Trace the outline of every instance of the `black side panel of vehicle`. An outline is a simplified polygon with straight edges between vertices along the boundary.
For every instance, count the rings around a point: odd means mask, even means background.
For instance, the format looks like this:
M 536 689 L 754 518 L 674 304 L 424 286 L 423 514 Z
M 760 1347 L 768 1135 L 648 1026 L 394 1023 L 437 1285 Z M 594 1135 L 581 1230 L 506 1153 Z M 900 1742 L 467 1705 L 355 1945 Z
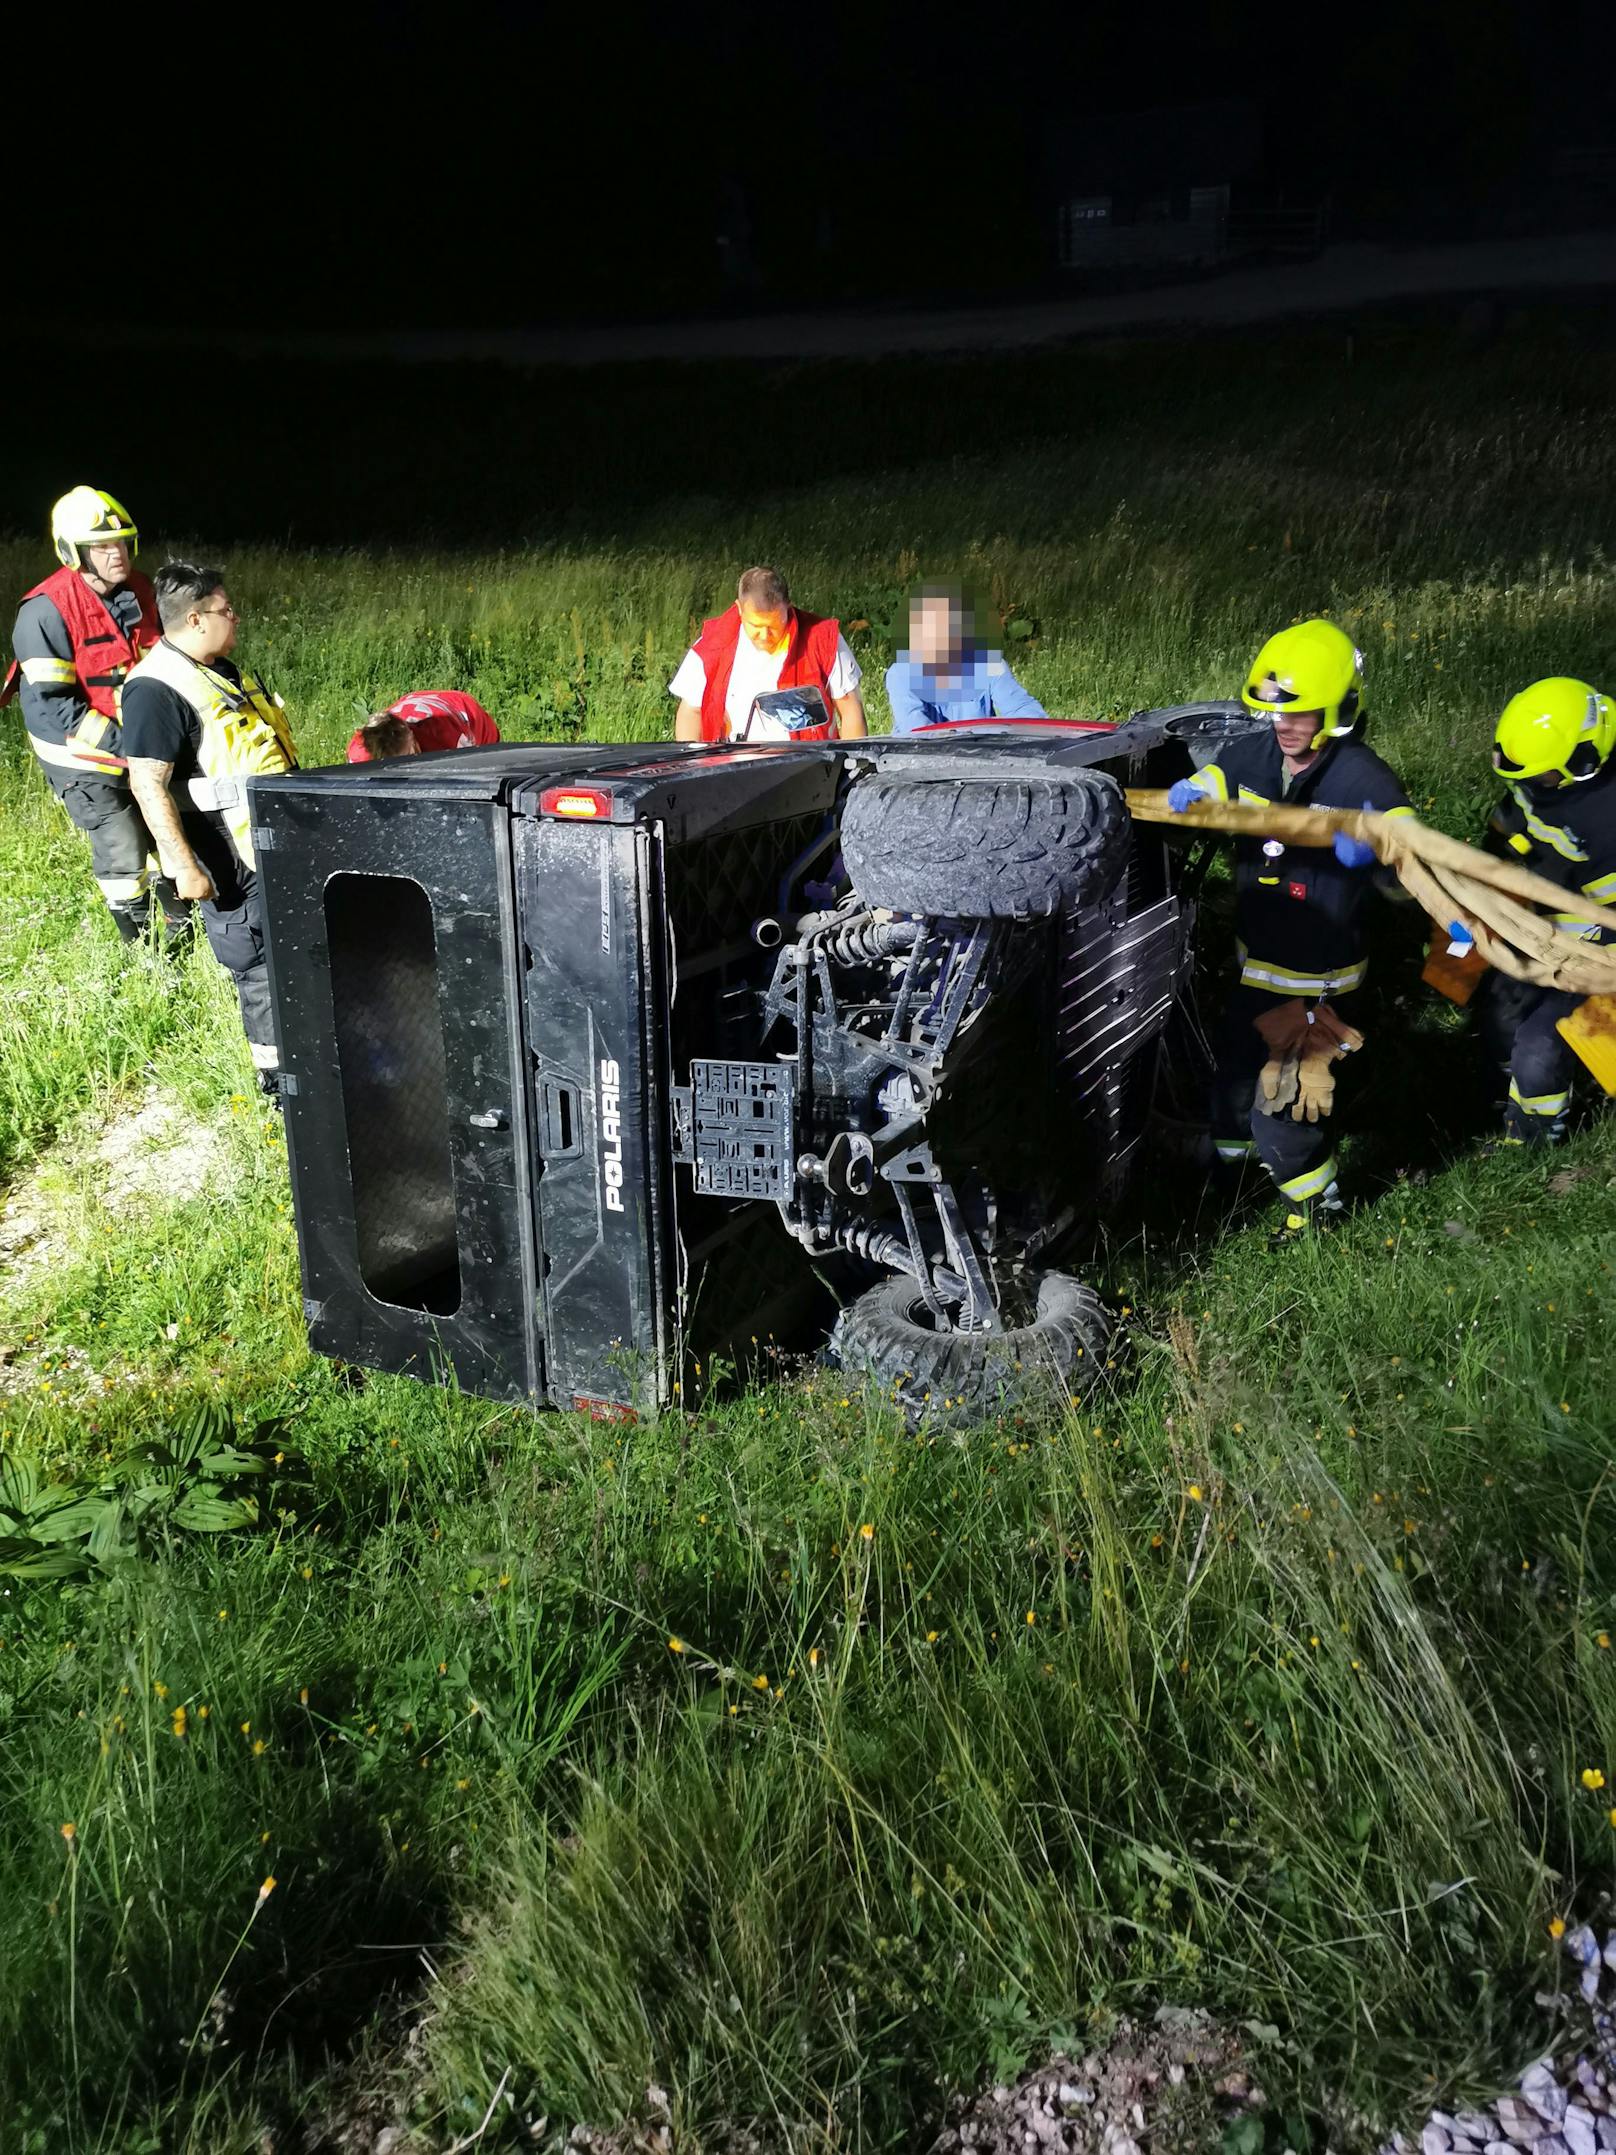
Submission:
M 543 1398 L 546 1386 L 535 1296 L 519 1027 L 519 974 L 506 811 L 495 801 L 416 784 L 407 789 L 252 789 L 285 1094 L 285 1123 L 310 1340 L 317 1351 L 367 1367 L 430 1378 L 450 1372 L 464 1389 L 497 1398 Z
M 645 826 L 518 817 L 512 820 L 525 959 L 524 1008 L 537 1185 L 535 1196 L 551 1404 L 648 1409 L 666 1401 L 672 1386 L 665 1088 L 654 1020 L 663 968 L 653 932 L 659 906 L 657 842 Z

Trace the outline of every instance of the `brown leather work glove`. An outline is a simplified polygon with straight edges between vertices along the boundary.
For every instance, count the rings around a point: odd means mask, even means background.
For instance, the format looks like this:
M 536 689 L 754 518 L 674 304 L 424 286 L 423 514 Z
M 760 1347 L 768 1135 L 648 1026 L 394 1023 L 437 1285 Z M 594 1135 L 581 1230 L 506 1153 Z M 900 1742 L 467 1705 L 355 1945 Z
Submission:
M 1272 1116 L 1282 1113 L 1297 1098 L 1299 1062 L 1294 1054 L 1283 1056 L 1275 1054 L 1263 1067 L 1259 1074 L 1254 1104 L 1258 1112 Z
M 1321 1001 L 1310 1013 L 1308 1046 L 1303 1050 L 1304 1055 L 1325 1051 L 1334 1054 L 1354 1051 L 1363 1045 L 1363 1034 L 1340 1018 L 1327 1003 Z
M 1280 1001 L 1252 1021 L 1269 1049 L 1271 1058 L 1278 1062 L 1299 1057 L 1310 1045 L 1312 1030 L 1305 1001 L 1298 996 Z

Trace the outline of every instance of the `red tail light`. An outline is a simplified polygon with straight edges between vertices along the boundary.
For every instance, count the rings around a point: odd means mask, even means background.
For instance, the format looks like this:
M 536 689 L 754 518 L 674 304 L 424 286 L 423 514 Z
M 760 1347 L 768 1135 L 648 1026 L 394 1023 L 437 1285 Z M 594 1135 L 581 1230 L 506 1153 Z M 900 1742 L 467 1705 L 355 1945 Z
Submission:
M 596 787 L 560 785 L 541 792 L 539 803 L 540 813 L 578 819 L 611 820 L 612 794 Z
M 573 1397 L 573 1409 L 587 1415 L 592 1421 L 630 1424 L 639 1422 L 638 1412 L 631 1406 L 587 1395 L 578 1394 Z

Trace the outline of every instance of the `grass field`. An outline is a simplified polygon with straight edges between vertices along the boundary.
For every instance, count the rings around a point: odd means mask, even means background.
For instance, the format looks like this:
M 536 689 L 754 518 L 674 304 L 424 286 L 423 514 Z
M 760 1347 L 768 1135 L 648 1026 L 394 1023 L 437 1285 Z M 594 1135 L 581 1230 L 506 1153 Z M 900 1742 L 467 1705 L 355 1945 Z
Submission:
M 1270 2026 L 1263 2078 L 1336 2146 L 1521 2063 L 1553 1952 L 1547 1929 L 1610 1887 L 1616 1781 L 1613 1132 L 1591 1127 L 1553 1162 L 1479 1155 L 1468 1039 L 1417 999 L 1417 954 L 1393 922 L 1354 1157 L 1364 1202 L 1337 1236 L 1281 1255 L 1167 1180 L 1095 1268 L 1131 1308 L 1140 1353 L 1130 1385 L 1081 1424 L 922 1441 L 835 1380 L 797 1380 L 634 1431 L 518 1414 L 385 1378 L 357 1387 L 305 1353 L 279 1131 L 257 1111 L 228 988 L 208 958 L 124 957 L 12 723 L 0 749 L 0 1165 L 49 1219 L 49 1259 L 0 1279 L 0 1511 L 55 1501 L 29 1475 L 80 1488 L 106 1552 L 82 1577 L 37 1576 L 0 1540 L 0 2152 L 324 2147 L 358 2117 L 407 2120 L 421 2150 L 475 2133 L 489 2150 L 631 2119 L 665 2088 L 680 2150 L 922 2146 L 950 2094 L 1163 2000 Z M 1051 710 L 1099 714 L 1230 690 L 1263 634 L 1318 610 L 1363 642 L 1376 737 L 1433 819 L 1467 833 L 1487 796 L 1484 745 L 1503 699 L 1544 671 L 1609 678 L 1615 644 L 1613 385 L 1574 324 L 1537 319 L 1478 354 L 1436 328 L 1276 338 L 1045 358 L 690 376 L 691 409 L 794 398 L 813 442 L 865 444 L 864 466 L 796 453 L 762 484 L 725 447 L 710 485 L 664 463 L 633 381 L 594 386 L 599 491 L 565 498 L 522 550 L 296 552 L 204 533 L 247 614 L 241 649 L 284 693 L 308 761 L 334 758 L 356 718 L 408 687 L 469 687 L 520 737 L 655 736 L 689 627 L 749 558 L 780 559 L 803 598 L 848 620 L 877 720 L 893 615 L 916 573 L 967 573 L 1030 629 L 1013 656 Z M 209 1404 L 280 1453 L 254 1529 L 214 1533 L 159 1462 L 107 1497 L 112 1467 Z M 154 1091 L 210 1136 L 208 1170 L 112 1205 L 95 1148 Z M 448 405 L 416 475 L 423 528 L 461 529 L 452 444 L 489 467 L 488 424 Z M 530 415 L 508 475 L 521 498 L 568 456 Z M 0 544 L 5 589 L 42 572 L 36 545 Z M 877 455 L 870 411 L 893 414 L 893 454 Z

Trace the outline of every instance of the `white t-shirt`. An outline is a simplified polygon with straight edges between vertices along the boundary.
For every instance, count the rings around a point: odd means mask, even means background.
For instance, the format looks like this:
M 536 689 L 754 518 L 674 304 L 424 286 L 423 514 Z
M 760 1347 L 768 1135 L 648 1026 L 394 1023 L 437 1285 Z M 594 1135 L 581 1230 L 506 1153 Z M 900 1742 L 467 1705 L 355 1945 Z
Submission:
M 759 651 L 742 632 L 738 637 L 733 668 L 725 699 L 729 737 L 737 738 L 744 732 L 754 698 L 777 689 L 787 650 L 770 653 Z M 705 664 L 694 647 L 688 651 L 669 686 L 671 695 L 700 708 L 706 684 Z M 837 650 L 826 689 L 830 703 L 857 690 L 863 674 L 844 637 L 838 635 Z M 780 721 L 760 715 L 747 738 L 754 740 L 790 738 Z

